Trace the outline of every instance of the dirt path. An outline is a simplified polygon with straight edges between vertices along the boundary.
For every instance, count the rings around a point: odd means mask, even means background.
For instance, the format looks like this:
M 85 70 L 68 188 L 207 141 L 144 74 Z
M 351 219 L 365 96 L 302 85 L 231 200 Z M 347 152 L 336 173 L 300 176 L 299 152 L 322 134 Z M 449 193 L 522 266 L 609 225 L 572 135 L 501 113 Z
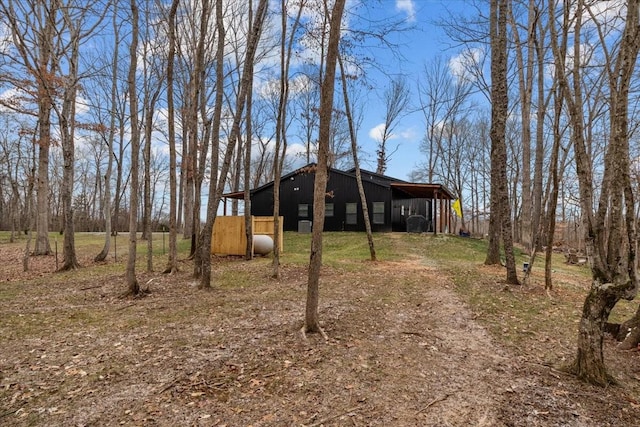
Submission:
M 385 321 L 389 329 L 388 334 L 396 338 L 382 348 L 384 360 L 397 360 L 393 368 L 409 378 L 401 383 L 415 383 L 415 394 L 408 399 L 418 401 L 406 404 L 396 425 L 465 426 L 573 425 L 577 426 L 600 425 L 581 415 L 574 402 L 560 396 L 547 386 L 543 378 L 551 376 L 562 388 L 561 374 L 546 366 L 529 366 L 526 360 L 520 360 L 497 345 L 453 290 L 452 284 L 435 269 L 419 266 L 427 261 L 418 259 L 397 265 L 382 265 L 382 268 L 394 271 L 411 271 L 420 278 L 422 285 L 405 294 L 405 300 L 386 310 Z M 384 391 L 385 395 L 399 395 L 390 382 L 391 389 Z M 400 348 L 401 357 L 393 358 Z

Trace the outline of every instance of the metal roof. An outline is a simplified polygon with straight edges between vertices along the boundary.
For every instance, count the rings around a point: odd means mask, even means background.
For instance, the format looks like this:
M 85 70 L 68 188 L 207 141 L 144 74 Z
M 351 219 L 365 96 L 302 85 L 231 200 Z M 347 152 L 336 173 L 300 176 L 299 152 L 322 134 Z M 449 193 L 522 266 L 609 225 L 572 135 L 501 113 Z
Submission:
M 440 184 L 415 183 L 397 182 L 393 182 L 389 184 L 393 190 L 401 191 L 402 192 L 413 198 L 441 199 L 450 200 L 454 199 L 455 197 L 447 188 Z
M 446 187 L 440 184 L 418 183 L 410 183 L 405 181 L 368 171 L 362 170 L 363 173 L 375 177 L 381 178 L 381 183 L 376 180 L 371 182 L 375 183 L 405 194 L 410 198 L 419 198 L 453 200 L 455 197 Z M 283 181 L 294 175 L 307 171 L 316 166 L 314 162 L 281 177 Z M 244 199 L 244 191 L 225 193 L 223 197 L 231 199 Z M 355 169 L 345 171 L 329 168 L 332 171 L 355 178 Z M 267 187 L 273 186 L 274 182 L 272 181 L 250 191 L 253 193 Z

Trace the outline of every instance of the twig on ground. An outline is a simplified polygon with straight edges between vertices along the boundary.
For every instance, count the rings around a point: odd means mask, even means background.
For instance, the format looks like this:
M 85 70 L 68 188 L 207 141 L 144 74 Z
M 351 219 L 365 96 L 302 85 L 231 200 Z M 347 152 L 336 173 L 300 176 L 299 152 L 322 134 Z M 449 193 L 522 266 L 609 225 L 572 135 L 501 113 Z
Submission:
M 158 392 L 157 394 L 161 394 L 173 387 L 176 384 L 183 378 L 183 376 L 179 376 L 169 383 L 159 391 Z
M 442 337 L 438 334 L 434 332 L 430 331 L 427 333 L 420 332 L 414 331 L 402 331 L 402 334 L 407 335 L 413 335 L 426 338 L 435 338 L 438 340 L 444 341 L 444 338 Z
M 317 427 L 328 422 L 336 418 L 338 418 L 344 415 L 346 415 L 359 409 L 359 405 L 354 407 L 350 408 L 345 411 L 326 417 L 312 424 L 307 425 L 306 427 Z
M 414 335 L 422 337 L 426 337 L 428 335 L 421 332 L 409 331 L 402 331 L 402 334 L 409 335 Z
M 425 411 L 430 407 L 439 402 L 446 400 L 451 394 L 445 394 L 445 395 L 435 399 L 430 402 L 425 406 L 416 412 L 416 415 L 421 413 Z
M 135 303 L 131 303 L 131 304 L 126 305 L 118 308 L 117 311 L 120 311 L 125 309 L 136 305 Z
M 0 419 L 16 413 L 26 404 L 26 402 L 22 402 L 19 406 L 19 407 L 13 410 L 10 410 L 0 414 Z
M 319 327 L 319 331 L 320 333 L 323 337 L 325 341 L 329 341 L 329 337 L 328 336 L 323 329 Z
M 99 288 L 103 287 L 102 283 L 101 285 L 90 286 L 88 287 L 80 288 L 81 291 L 89 290 L 92 289 Z

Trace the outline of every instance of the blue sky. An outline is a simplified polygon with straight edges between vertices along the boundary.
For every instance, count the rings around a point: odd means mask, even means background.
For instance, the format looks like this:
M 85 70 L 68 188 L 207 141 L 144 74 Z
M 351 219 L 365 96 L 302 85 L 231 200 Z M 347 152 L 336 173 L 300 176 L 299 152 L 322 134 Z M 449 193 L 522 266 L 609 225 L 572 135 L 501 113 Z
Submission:
M 412 107 L 417 108 L 419 102 L 417 94 L 417 83 L 424 69 L 424 65 L 438 56 L 454 64 L 460 52 L 460 48 L 453 48 L 442 29 L 435 24 L 442 18 L 448 17 L 450 12 L 463 12 L 466 2 L 462 0 L 437 1 L 433 0 L 382 0 L 375 13 L 392 17 L 403 16 L 415 29 L 397 35 L 396 39 L 399 47 L 399 52 L 404 59 L 400 62 L 390 53 L 381 52 L 379 59 L 380 66 L 391 75 L 399 73 L 406 75 L 412 94 Z M 400 146 L 389 162 L 386 174 L 401 179 L 407 179 L 409 174 L 423 158 L 419 148 L 425 129 L 422 113 L 414 112 L 402 117 L 394 137 L 390 142 L 392 148 Z M 389 79 L 379 72 L 376 81 L 380 83 L 378 93 L 370 93 L 367 108 L 359 134 L 359 143 L 369 155 L 370 163 L 363 165 L 364 168 L 375 169 L 375 157 L 376 143 L 372 136 L 374 128 L 384 121 L 384 111 L 381 104 L 382 89 Z
M 442 31 L 434 22 L 448 15 L 449 11 L 463 11 L 467 2 L 461 0 L 348 0 L 348 6 L 360 5 L 359 10 L 367 14 L 372 21 L 382 22 L 396 20 L 402 20 L 413 29 L 390 36 L 390 41 L 398 46 L 397 52 L 393 53 L 380 48 L 368 53 L 376 59 L 378 70 L 370 67 L 368 71 L 370 83 L 376 88 L 366 92 L 366 108 L 363 115 L 363 121 L 359 130 L 358 141 L 366 156 L 361 156 L 364 168 L 375 170 L 376 165 L 375 161 L 376 141 L 372 136 L 384 119 L 384 106 L 381 99 L 385 87 L 389 81 L 388 75 L 405 74 L 413 96 L 412 107 L 417 108 L 417 83 L 424 65 L 439 55 L 446 59 L 455 58 L 459 51 L 451 48 Z M 387 165 L 387 174 L 402 179 L 407 179 L 408 175 L 424 157 L 418 149 L 424 133 L 424 125 L 421 113 L 415 112 L 401 118 L 387 150 L 392 151 L 399 147 Z M 85 113 L 87 109 L 86 103 L 81 101 L 79 114 Z M 13 92 L 10 90 L 0 95 L 4 97 L 10 96 Z M 356 19 L 347 15 L 346 26 L 350 25 L 349 19 Z M 354 26 L 363 24 L 353 22 Z

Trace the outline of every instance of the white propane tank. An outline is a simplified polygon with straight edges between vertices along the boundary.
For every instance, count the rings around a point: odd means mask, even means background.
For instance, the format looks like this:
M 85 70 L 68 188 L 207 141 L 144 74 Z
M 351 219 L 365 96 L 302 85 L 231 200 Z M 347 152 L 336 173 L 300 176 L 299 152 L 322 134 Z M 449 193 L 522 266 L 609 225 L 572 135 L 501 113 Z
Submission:
M 254 235 L 253 240 L 254 254 L 259 255 L 266 255 L 273 251 L 274 245 L 273 239 L 267 235 Z

